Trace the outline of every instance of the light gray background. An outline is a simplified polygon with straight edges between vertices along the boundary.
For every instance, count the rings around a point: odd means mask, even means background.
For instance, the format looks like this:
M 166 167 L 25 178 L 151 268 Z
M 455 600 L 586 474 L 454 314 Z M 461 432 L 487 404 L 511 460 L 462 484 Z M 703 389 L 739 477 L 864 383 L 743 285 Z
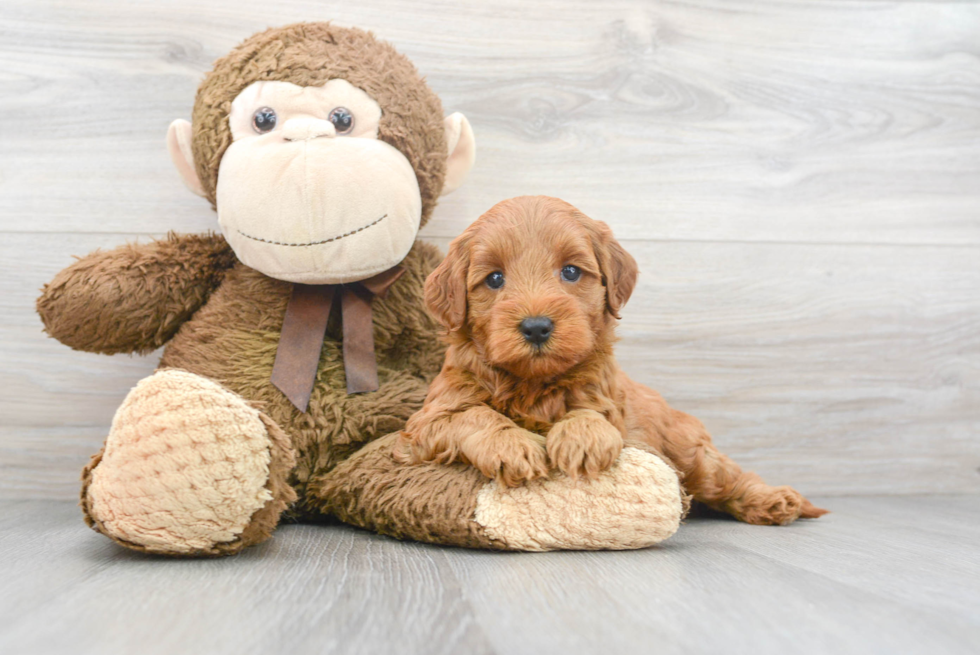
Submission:
M 71 498 L 76 492 L 77 470 L 101 443 L 115 409 L 131 386 L 154 369 L 155 358 L 108 357 L 74 352 L 43 335 L 32 305 L 41 285 L 80 254 L 174 231 L 217 229 L 208 204 L 185 190 L 169 162 L 163 139 L 170 120 L 189 116 L 196 86 L 214 59 L 257 30 L 298 20 L 328 19 L 372 29 L 411 58 L 451 110 L 467 114 L 478 139 L 478 162 L 466 186 L 442 201 L 423 237 L 443 246 L 490 205 L 524 193 L 557 195 L 611 225 L 643 269 L 638 289 L 625 310 L 617 356 L 627 371 L 706 423 L 722 449 L 771 480 L 820 493 L 980 492 L 980 5 L 972 2 L 721 2 L 557 1 L 536 2 L 219 0 L 186 2 L 2 0 L 0 15 L 0 498 Z

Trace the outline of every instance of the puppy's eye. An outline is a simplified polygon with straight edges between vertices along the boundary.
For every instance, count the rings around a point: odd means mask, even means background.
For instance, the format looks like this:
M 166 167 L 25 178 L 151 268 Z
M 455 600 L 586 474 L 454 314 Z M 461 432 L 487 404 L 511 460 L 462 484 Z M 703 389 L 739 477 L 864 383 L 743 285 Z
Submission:
M 275 111 L 269 107 L 263 107 L 256 110 L 253 115 L 252 122 L 253 129 L 260 134 L 264 134 L 270 132 L 275 128 L 277 121 L 277 116 Z
M 572 265 L 566 265 L 561 270 L 561 277 L 564 281 L 571 282 L 575 282 L 579 280 L 581 276 L 581 269 Z
M 344 107 L 337 107 L 330 112 L 328 119 L 334 124 L 337 134 L 344 134 L 352 130 L 354 122 L 354 117 L 348 109 Z
M 504 276 L 502 272 L 496 271 L 487 276 L 485 281 L 488 287 L 492 289 L 497 289 L 501 288 L 504 284 Z

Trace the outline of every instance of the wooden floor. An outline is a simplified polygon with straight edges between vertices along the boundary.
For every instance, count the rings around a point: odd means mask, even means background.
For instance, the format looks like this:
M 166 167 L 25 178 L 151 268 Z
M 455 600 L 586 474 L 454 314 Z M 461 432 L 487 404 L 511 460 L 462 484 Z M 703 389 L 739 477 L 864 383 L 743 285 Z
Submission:
M 395 541 L 343 526 L 284 526 L 273 540 L 236 558 L 216 560 L 165 560 L 127 552 L 83 526 L 77 507 L 60 501 L 6 501 L 0 508 L 0 650 L 3 654 L 228 653 L 396 653 L 499 654 L 656 653 L 801 654 L 812 653 L 980 653 L 980 496 L 821 498 L 835 512 L 825 518 L 784 528 L 752 527 L 718 516 L 691 518 L 674 538 L 657 548 L 634 552 L 505 554 L 446 549 Z

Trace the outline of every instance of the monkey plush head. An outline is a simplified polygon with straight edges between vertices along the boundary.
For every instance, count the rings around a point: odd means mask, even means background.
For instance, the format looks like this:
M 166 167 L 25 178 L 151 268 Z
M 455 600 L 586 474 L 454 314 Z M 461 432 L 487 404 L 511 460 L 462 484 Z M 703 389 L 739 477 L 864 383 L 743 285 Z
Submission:
M 439 197 L 460 185 L 474 162 L 475 144 L 467 119 L 459 113 L 443 118 L 441 103 L 408 59 L 366 31 L 323 23 L 302 23 L 259 32 L 217 62 L 198 90 L 191 123 L 180 119 L 169 126 L 168 149 L 186 185 L 213 204 L 224 236 L 242 262 L 273 278 L 309 284 L 339 284 L 365 279 L 398 264 L 409 251 L 421 226 L 427 221 Z

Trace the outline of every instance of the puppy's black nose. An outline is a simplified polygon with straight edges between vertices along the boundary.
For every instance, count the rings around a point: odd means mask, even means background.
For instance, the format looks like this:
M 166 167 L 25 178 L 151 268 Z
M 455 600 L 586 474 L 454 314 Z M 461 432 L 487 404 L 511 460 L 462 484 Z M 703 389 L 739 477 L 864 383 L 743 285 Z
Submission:
M 538 316 L 524 319 L 520 324 L 520 330 L 527 341 L 535 345 L 542 345 L 549 339 L 552 334 L 554 326 L 552 320 L 547 317 Z

